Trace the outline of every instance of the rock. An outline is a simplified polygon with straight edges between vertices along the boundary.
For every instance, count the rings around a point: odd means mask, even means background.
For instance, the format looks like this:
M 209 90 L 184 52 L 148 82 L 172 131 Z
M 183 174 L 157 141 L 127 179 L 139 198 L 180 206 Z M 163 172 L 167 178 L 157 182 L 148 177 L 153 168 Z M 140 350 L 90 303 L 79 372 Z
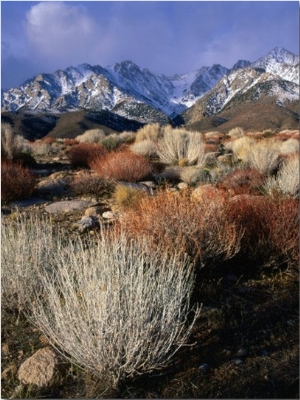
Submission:
M 40 387 L 48 386 L 54 383 L 55 377 L 57 372 L 59 368 L 60 361 L 55 353 L 50 347 L 46 347 L 39 350 L 24 362 L 21 365 L 18 372 L 18 378 L 22 384 L 34 384 Z
M 209 369 L 209 365 L 206 363 L 202 363 L 198 368 L 199 371 L 201 375 L 204 375 L 208 373 Z
M 184 190 L 188 188 L 188 184 L 184 182 L 180 182 L 179 184 L 178 182 L 177 188 L 181 190 Z
M 154 189 L 158 186 L 154 183 L 156 182 L 150 181 L 144 181 L 139 183 L 145 186 L 150 189 Z
M 82 200 L 68 200 L 64 201 L 58 201 L 46 206 L 45 209 L 48 213 L 52 214 L 57 213 L 66 213 L 66 212 L 82 210 L 88 207 L 90 203 L 90 202 Z
M 97 217 L 93 216 L 83 216 L 82 219 L 73 224 L 73 228 L 77 228 L 80 233 L 83 233 L 94 228 L 99 226 L 99 221 Z
M 244 361 L 242 359 L 238 358 L 235 358 L 231 360 L 231 363 L 237 366 L 240 366 L 244 364 Z
M 247 349 L 243 348 L 241 348 L 237 351 L 236 356 L 239 357 L 245 357 L 248 353 Z
M 57 175 L 57 173 L 55 173 L 44 179 L 39 182 L 36 186 L 36 190 L 42 195 L 61 195 L 69 193 L 71 193 L 71 190 L 69 188 L 69 184 L 72 178 L 68 177 L 61 177 L 61 175 Z
M 100 206 L 95 206 L 93 207 L 94 206 L 87 208 L 85 211 L 85 215 L 88 216 L 97 216 L 101 215 L 101 213 L 103 210 L 104 209 Z
M 107 219 L 114 219 L 118 217 L 118 214 L 111 211 L 107 211 L 102 214 L 102 218 Z

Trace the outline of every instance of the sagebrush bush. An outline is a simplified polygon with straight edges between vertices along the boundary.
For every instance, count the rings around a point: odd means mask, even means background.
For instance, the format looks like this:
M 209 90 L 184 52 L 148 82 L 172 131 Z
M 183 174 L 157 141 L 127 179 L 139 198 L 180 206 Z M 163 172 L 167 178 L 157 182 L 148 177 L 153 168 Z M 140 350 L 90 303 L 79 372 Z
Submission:
M 114 183 L 103 179 L 99 175 L 93 174 L 84 173 L 74 177 L 74 178 L 69 184 L 69 186 L 75 195 L 82 195 L 86 194 L 95 195 L 99 197 L 110 197 L 114 191 L 115 186 Z
M 159 125 L 159 123 L 155 123 L 153 124 L 148 124 L 139 129 L 136 134 L 135 141 L 136 143 L 139 142 L 146 140 L 150 140 L 156 142 L 163 134 L 163 132 L 165 128 Z
M 294 138 L 290 138 L 285 141 L 282 142 L 279 149 L 280 153 L 283 154 L 299 153 L 299 140 Z
M 300 155 L 296 154 L 289 157 L 284 161 L 279 170 L 276 176 L 267 177 L 264 186 L 265 191 L 269 194 L 274 194 L 274 193 L 293 196 L 294 197 L 299 197 L 299 182 L 300 178 L 299 169 L 299 156 Z
M 204 163 L 205 157 L 205 146 L 201 134 L 198 132 L 191 132 L 184 129 L 173 129 L 169 127 L 164 129 L 163 137 L 158 142 L 158 148 L 157 153 L 161 161 L 167 164 L 174 165 L 200 165 Z
M 123 151 L 117 151 L 109 153 L 104 157 L 98 158 L 93 159 L 90 164 L 90 167 L 94 170 L 104 179 L 116 181 L 137 182 L 142 180 L 148 177 L 153 171 L 153 164 L 144 157 L 133 153 L 126 149 Z
M 254 138 L 252 137 L 247 136 L 243 136 L 234 140 L 228 141 L 225 142 L 224 145 L 227 150 L 232 150 L 232 151 L 237 159 L 239 159 L 245 163 L 248 163 L 249 157 L 249 151 L 251 146 L 256 142 Z
M 242 233 L 235 224 L 227 218 L 226 209 L 226 204 L 221 197 L 213 195 L 200 201 L 191 197 L 189 192 L 180 193 L 160 192 L 158 195 L 142 199 L 134 210 L 130 210 L 124 213 L 121 220 L 122 227 L 134 238 L 145 237 L 154 247 L 158 245 L 162 246 L 171 254 L 175 252 L 182 254 L 187 254 L 194 259 L 199 266 L 216 265 L 220 262 L 232 258 L 239 250 Z
M 265 196 L 244 196 L 234 198 L 229 202 L 229 206 L 227 211 L 228 215 L 244 232 L 241 241 L 241 245 L 239 255 L 244 260 L 251 261 L 253 269 L 261 267 L 274 267 L 278 269 L 286 267 L 292 270 L 297 270 L 299 263 L 299 207 L 296 199 Z
M 31 148 L 29 142 L 20 135 L 13 133 L 12 126 L 8 123 L 1 123 L 1 157 L 10 160 L 22 153 L 30 153 Z
M 49 154 L 51 150 L 52 146 L 53 145 L 44 141 L 38 140 L 31 144 L 31 150 L 33 155 L 36 156 Z
M 244 136 L 244 129 L 240 127 L 234 127 L 236 128 L 232 128 L 227 134 L 229 137 L 234 138 L 239 138 Z
M 71 164 L 76 167 L 85 167 L 90 166 L 91 162 L 96 158 L 99 159 L 105 156 L 108 152 L 106 148 L 98 144 L 94 143 L 82 143 L 73 146 L 67 151 L 67 155 L 70 160 Z
M 195 308 L 191 316 L 190 300 L 194 283 L 193 267 L 186 258 L 182 259 L 176 255 L 169 256 L 161 249 L 149 252 L 146 242 L 140 240 L 130 241 L 121 232 L 109 239 L 102 233 L 95 241 L 90 240 L 87 248 L 83 243 L 82 239 L 70 240 L 65 247 L 59 250 L 52 265 L 52 271 L 43 264 L 38 277 L 41 289 L 35 288 L 31 304 L 30 319 L 47 337 L 52 344 L 62 352 L 74 363 L 96 375 L 109 387 L 116 387 L 127 379 L 166 366 L 181 346 L 185 344 L 195 321 L 199 314 L 199 309 Z
M 102 129 L 91 129 L 86 131 L 82 134 L 77 136 L 76 139 L 78 142 L 83 143 L 96 143 L 100 144 L 101 141 L 107 137 Z
M 51 261 L 54 257 L 58 246 L 53 237 L 53 227 L 49 218 L 45 218 L 31 214 L 30 216 L 17 212 L 6 218 L 2 218 L 1 241 L 1 300 L 2 306 L 12 311 L 26 311 L 26 308 L 31 299 L 33 288 L 39 289 L 38 273 L 41 269 L 51 265 Z
M 273 172 L 277 168 L 279 164 L 279 160 L 280 152 L 279 143 L 277 140 L 267 139 L 263 139 L 253 142 L 249 147 L 247 155 L 247 161 L 250 167 L 257 169 L 260 173 L 265 174 L 269 174 Z
M 130 146 L 130 150 L 134 153 L 141 155 L 150 159 L 152 159 L 156 158 L 157 154 L 157 146 L 153 140 L 144 140 L 136 142 Z
M 36 184 L 36 180 L 34 176 L 28 168 L 24 167 L 18 163 L 3 159 L 1 162 L 1 201 L 5 204 L 10 202 L 16 200 L 24 199 L 30 196 L 33 192 Z

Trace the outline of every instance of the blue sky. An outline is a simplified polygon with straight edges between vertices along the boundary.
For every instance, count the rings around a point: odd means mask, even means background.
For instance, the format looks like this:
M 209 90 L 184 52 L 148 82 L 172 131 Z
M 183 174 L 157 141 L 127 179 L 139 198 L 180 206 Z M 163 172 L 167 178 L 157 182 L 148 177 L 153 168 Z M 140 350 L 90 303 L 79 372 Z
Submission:
M 50 1 L 33 2 L 20 1 L 1 1 L 1 88 L 5 89 L 18 85 L 40 72 L 50 72 L 83 63 L 105 66 L 125 60 L 131 60 L 143 68 L 147 68 L 152 72 L 169 76 L 178 73 L 188 72 L 217 63 L 230 68 L 239 59 L 255 61 L 276 46 L 281 46 L 294 53 L 299 54 L 299 1 L 242 1 L 238 2 L 216 1 L 69 1 L 62 2 Z

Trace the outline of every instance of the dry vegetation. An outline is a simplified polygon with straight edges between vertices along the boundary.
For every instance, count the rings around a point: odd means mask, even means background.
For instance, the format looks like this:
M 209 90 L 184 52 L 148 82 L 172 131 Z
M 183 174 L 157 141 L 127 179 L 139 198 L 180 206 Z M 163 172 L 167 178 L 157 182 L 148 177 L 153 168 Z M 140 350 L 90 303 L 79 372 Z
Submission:
M 23 145 L 7 124 L 3 140 L 1 173 L 3 214 L 2 223 L 2 295 L 3 377 L 2 396 L 6 398 L 96 398 L 298 398 L 298 280 L 299 256 L 299 138 L 295 133 L 247 132 L 238 127 L 227 135 L 214 132 L 204 134 L 155 125 L 142 127 L 136 134 L 125 132 L 120 137 L 97 130 L 89 131 L 74 140 L 61 141 L 50 139 Z M 31 170 L 16 162 L 21 152 L 50 161 L 53 155 L 61 154 L 69 160 L 68 167 L 77 168 L 68 184 L 71 194 L 67 199 L 92 197 L 96 204 L 117 210 L 118 220 L 83 234 L 73 233 L 70 228 L 71 213 L 44 218 L 44 209 L 15 210 L 10 202 L 35 194 L 36 180 Z M 23 385 L 17 397 L 17 370 L 21 363 L 42 346 L 41 336 L 63 355 L 70 364 L 56 387 L 40 388 Z M 140 182 L 150 179 L 153 184 L 151 190 Z M 188 182 L 178 189 L 177 182 Z

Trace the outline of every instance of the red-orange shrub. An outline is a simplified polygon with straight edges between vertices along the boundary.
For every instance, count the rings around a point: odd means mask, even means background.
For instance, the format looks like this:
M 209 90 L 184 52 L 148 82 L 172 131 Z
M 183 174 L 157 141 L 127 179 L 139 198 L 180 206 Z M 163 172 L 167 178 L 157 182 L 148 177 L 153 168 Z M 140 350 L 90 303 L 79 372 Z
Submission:
M 48 136 L 50 137 L 46 137 L 42 138 L 42 141 L 43 143 L 52 144 L 56 142 L 56 139 L 52 137 Z
M 91 163 L 90 162 L 90 167 L 94 170 L 104 179 L 116 181 L 137 182 L 142 180 L 148 177 L 153 171 L 153 166 L 151 162 L 144 157 L 131 152 L 132 151 L 126 150 L 121 151 L 117 151 L 108 153 L 105 157 L 97 158 L 93 159 Z
M 287 267 L 291 269 L 298 268 L 299 260 L 299 205 L 297 200 L 292 198 L 283 197 L 255 196 L 242 195 L 234 198 L 229 202 L 228 215 L 244 232 L 241 243 L 241 247 L 240 256 L 245 259 L 253 261 L 253 267 L 258 266 L 265 266 L 278 268 Z
M 191 197 L 189 192 L 182 193 L 162 192 L 153 197 L 147 197 L 141 200 L 135 209 L 129 210 L 123 214 L 120 223 L 130 237 L 143 236 L 154 246 L 160 246 L 171 253 L 187 254 L 201 267 L 208 265 L 215 266 L 224 260 L 232 258 L 239 250 L 242 232 L 237 229 L 236 225 L 227 218 L 226 204 L 220 196 L 212 197 L 199 201 Z
M 222 181 L 218 185 L 219 188 L 228 191 L 233 192 L 236 194 L 261 194 L 260 190 L 264 182 L 264 176 L 258 171 L 254 169 L 236 169 L 224 177 Z
M 17 163 L 7 160 L 1 160 L 1 199 L 4 204 L 16 200 L 22 199 L 30 196 L 34 189 L 36 182 L 35 178 L 31 172 L 26 168 Z
M 102 146 L 98 144 L 94 143 L 81 143 L 71 147 L 67 152 L 68 158 L 69 156 L 70 161 L 73 166 L 88 167 L 95 158 L 99 159 L 103 157 L 107 154 L 107 150 Z
M 78 140 L 74 139 L 65 139 L 63 142 L 64 145 L 68 146 L 72 146 L 76 145 L 80 143 Z

